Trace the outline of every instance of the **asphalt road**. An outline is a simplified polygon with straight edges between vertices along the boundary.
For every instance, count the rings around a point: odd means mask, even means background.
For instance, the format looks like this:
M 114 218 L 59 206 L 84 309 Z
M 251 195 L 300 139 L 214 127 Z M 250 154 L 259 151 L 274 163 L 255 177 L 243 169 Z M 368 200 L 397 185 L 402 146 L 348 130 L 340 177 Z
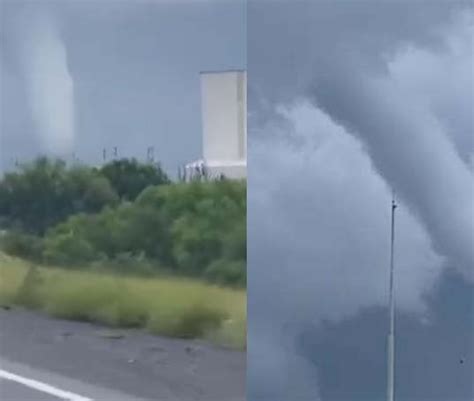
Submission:
M 0 399 L 5 400 L 9 400 L 22 401 L 26 400 L 45 401 L 57 401 L 58 398 L 42 392 L 37 391 L 25 386 L 12 381 L 0 379 Z
M 246 353 L 216 348 L 203 342 L 161 338 L 134 330 L 111 330 L 97 325 L 53 319 L 38 313 L 17 309 L 6 310 L 0 309 L 0 400 L 5 401 L 54 401 L 60 400 L 85 401 L 245 401 Z

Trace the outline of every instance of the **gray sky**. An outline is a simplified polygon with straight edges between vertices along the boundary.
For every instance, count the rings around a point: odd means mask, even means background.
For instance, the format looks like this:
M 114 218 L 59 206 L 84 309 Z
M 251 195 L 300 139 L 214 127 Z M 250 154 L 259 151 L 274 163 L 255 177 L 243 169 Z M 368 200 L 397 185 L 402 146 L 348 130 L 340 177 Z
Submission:
M 3 166 L 9 166 L 15 158 L 28 159 L 39 153 L 54 153 L 70 157 L 73 151 L 82 161 L 97 162 L 101 160 L 102 148 L 118 146 L 120 155 L 145 158 L 147 146 L 155 146 L 155 156 L 175 175 L 178 165 L 201 157 L 201 127 L 199 71 L 245 67 L 246 52 L 246 17 L 244 1 L 164 1 L 36 1 L 32 2 L 1 0 L 2 37 L 1 51 L 1 157 Z
M 391 188 L 395 189 L 400 206 L 397 210 L 396 279 L 398 313 L 397 374 L 397 401 L 473 400 L 474 355 L 473 218 L 473 15 L 471 3 L 451 1 L 250 1 L 248 5 L 249 146 L 248 213 L 248 303 L 249 317 L 248 384 L 250 401 L 294 401 L 298 400 L 377 401 L 385 399 L 385 364 Z

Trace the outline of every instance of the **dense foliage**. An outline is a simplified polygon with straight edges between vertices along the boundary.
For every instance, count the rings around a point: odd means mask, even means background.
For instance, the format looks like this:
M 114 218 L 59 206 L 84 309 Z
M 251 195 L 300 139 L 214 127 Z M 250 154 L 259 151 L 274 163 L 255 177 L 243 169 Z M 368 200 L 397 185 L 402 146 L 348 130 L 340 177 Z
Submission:
M 107 266 L 125 272 L 167 272 L 198 277 L 223 284 L 246 285 L 246 185 L 242 182 L 225 180 L 172 183 L 160 168 L 127 160 L 115 161 L 98 169 L 86 167 L 67 167 L 64 163 L 43 158 L 12 173 L 6 174 L 0 182 L 0 222 L 8 230 L 2 240 L 3 249 L 8 253 L 40 262 L 69 267 L 84 267 Z
M 2 226 L 36 234 L 42 234 L 50 227 L 71 215 L 79 212 L 92 213 L 100 211 L 104 206 L 117 204 L 118 197 L 109 180 L 93 169 L 79 166 L 69 169 L 63 161 L 40 158 L 34 162 L 20 167 L 19 171 L 7 173 L 0 182 L 0 220 Z
M 119 197 L 125 200 L 133 200 L 147 187 L 153 185 L 169 184 L 170 180 L 164 171 L 160 168 L 151 164 L 142 164 L 134 159 L 123 159 L 119 160 L 115 160 L 107 164 L 100 168 L 100 174 L 107 178 Z

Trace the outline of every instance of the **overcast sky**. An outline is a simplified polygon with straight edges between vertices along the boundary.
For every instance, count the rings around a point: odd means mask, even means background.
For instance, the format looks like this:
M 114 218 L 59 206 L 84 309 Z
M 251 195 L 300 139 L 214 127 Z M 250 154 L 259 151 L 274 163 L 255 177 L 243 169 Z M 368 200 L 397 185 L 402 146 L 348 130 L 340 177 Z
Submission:
M 248 5 L 249 148 L 248 207 L 248 291 L 249 331 L 248 368 L 249 401 L 294 401 L 298 400 L 379 401 L 386 399 L 386 364 L 387 304 L 391 191 L 395 189 L 398 205 L 396 221 L 396 290 L 397 294 L 396 397 L 398 401 L 472 400 L 474 368 L 473 207 L 473 14 L 471 2 L 443 1 L 250 1 Z
M 116 145 L 120 155 L 145 158 L 148 146 L 155 146 L 155 155 L 173 175 L 179 165 L 201 157 L 201 124 L 199 71 L 244 68 L 246 53 L 246 17 L 244 1 L 171 1 L 161 0 L 139 1 L 41 1 L 1 0 L 1 166 L 10 166 L 14 159 L 24 160 L 40 153 L 53 153 L 70 157 L 73 152 L 84 162 L 99 162 L 102 157 L 102 148 L 107 147 L 110 155 Z

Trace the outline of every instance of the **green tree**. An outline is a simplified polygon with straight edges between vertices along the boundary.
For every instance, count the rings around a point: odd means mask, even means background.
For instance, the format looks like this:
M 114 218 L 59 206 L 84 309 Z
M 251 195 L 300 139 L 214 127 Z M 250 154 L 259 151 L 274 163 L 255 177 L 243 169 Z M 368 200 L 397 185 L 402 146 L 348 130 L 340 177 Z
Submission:
M 10 228 L 14 227 L 27 232 L 41 235 L 49 228 L 73 214 L 82 212 L 93 213 L 100 211 L 104 206 L 116 204 L 118 200 L 118 196 L 107 179 L 88 167 L 78 167 L 68 168 L 62 160 L 54 160 L 43 157 L 32 162 L 21 166 L 18 171 L 8 173 L 0 180 L 0 220 L 3 225 Z
M 102 175 L 107 178 L 121 199 L 128 200 L 134 200 L 146 187 L 161 185 L 170 183 L 169 178 L 159 165 L 149 164 L 144 164 L 139 162 L 135 159 L 123 159 L 119 160 L 115 160 L 105 165 L 99 170 Z
M 150 188 L 140 195 L 136 203 L 142 207 L 153 207 L 161 213 L 170 230 L 174 264 L 178 270 L 190 274 L 202 274 L 209 264 L 218 259 L 233 260 L 241 260 L 245 264 L 246 256 L 246 183 L 234 181 L 223 180 L 218 181 L 182 183 L 156 188 Z
M 99 169 L 82 166 L 68 167 L 63 161 L 40 158 L 3 177 L 0 182 L 0 224 L 7 229 L 0 239 L 2 248 L 9 253 L 40 262 L 44 261 L 60 266 L 86 267 L 93 265 L 107 265 L 121 272 L 136 269 L 148 272 L 158 268 L 172 269 L 177 274 L 202 277 L 219 284 L 246 285 L 246 182 L 225 180 L 206 180 L 172 183 L 158 167 L 140 164 L 133 160 L 117 160 Z

